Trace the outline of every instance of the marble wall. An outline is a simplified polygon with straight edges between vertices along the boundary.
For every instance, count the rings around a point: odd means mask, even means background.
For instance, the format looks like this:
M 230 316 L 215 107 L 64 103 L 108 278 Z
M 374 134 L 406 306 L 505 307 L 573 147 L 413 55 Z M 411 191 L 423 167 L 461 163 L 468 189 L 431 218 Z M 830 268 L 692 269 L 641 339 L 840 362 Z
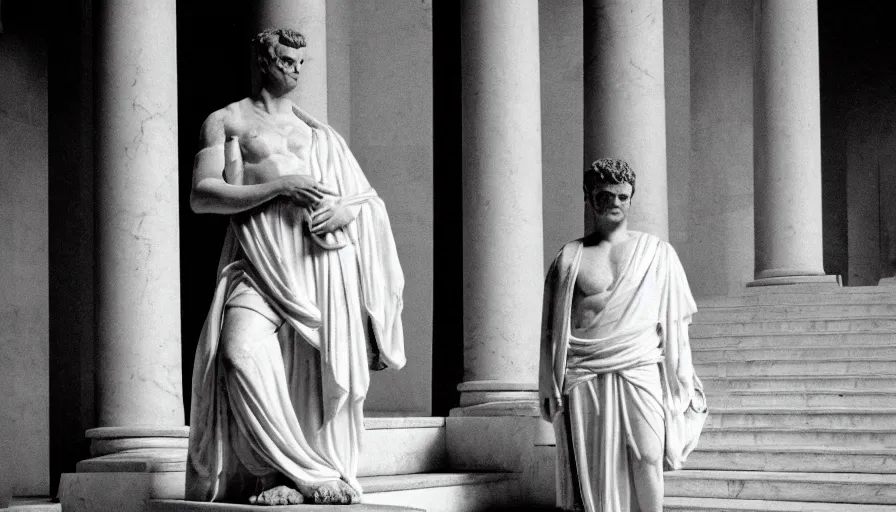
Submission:
M 365 407 L 369 411 L 427 415 L 431 412 L 432 367 L 433 243 L 433 89 L 432 0 L 366 0 L 351 3 L 350 74 L 350 146 L 372 184 L 386 204 L 406 281 L 403 318 L 407 359 L 407 366 L 399 372 L 386 371 L 374 374 Z M 329 89 L 335 93 L 345 86 L 331 82 Z
M 848 262 L 845 274 L 849 285 L 876 285 L 880 278 L 893 277 L 896 272 L 896 203 L 892 199 L 896 193 L 896 93 L 893 86 L 896 81 L 896 66 L 890 57 L 896 48 L 896 37 L 890 33 L 887 16 L 882 6 L 871 5 L 845 13 L 823 1 L 821 13 L 825 15 L 825 7 L 841 16 L 826 19 L 831 47 L 838 46 L 838 52 L 828 66 L 831 85 L 826 89 L 831 93 L 822 100 L 828 111 L 836 112 L 831 119 L 837 135 L 835 144 L 822 148 L 828 160 L 840 160 L 845 169 L 840 188 L 829 191 L 828 202 L 831 207 L 840 206 L 846 218 L 848 246 Z M 844 40 L 842 33 L 849 33 L 854 35 Z M 823 57 L 821 70 L 825 71 L 825 61 Z
M 37 19 L 28 8 L 3 6 L 4 33 L 0 37 L 0 68 L 4 77 L 0 82 L 0 165 L 0 260 L 0 391 L 0 508 L 4 507 L 12 495 L 45 494 L 49 493 L 48 282 L 48 201 L 47 68 L 48 48 L 45 30 L 36 23 Z
M 544 255 L 545 271 L 565 243 L 583 235 L 583 223 L 584 207 L 582 187 L 583 164 L 585 160 L 583 153 L 583 41 L 582 2 L 577 0 L 555 0 L 550 2 L 539 2 L 542 136 L 542 167 Z
M 726 295 L 741 292 L 746 282 L 753 280 L 754 266 L 753 222 L 753 142 L 752 3 L 738 0 L 691 0 L 690 11 L 691 170 L 687 222 L 688 257 L 682 259 L 694 296 Z

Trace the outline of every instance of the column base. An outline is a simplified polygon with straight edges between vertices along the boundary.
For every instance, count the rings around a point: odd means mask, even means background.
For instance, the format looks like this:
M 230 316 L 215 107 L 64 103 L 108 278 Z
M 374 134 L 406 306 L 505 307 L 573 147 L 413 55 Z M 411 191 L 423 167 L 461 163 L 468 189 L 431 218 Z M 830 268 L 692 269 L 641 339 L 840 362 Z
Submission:
M 842 282 L 839 275 L 798 275 L 796 276 L 789 276 L 769 277 L 759 278 L 747 283 L 746 287 L 750 288 L 757 287 L 766 287 L 790 285 L 806 285 L 828 287 L 842 287 Z
M 532 416 L 536 417 L 540 415 L 538 404 L 538 386 L 534 383 L 527 383 L 496 381 L 470 381 L 462 383 L 458 386 L 458 390 L 461 394 L 460 401 L 460 406 L 451 410 L 448 416 L 478 416 L 483 417 L 506 416 Z
M 78 462 L 75 473 L 62 474 L 59 490 L 60 501 L 65 512 L 143 512 L 149 499 L 184 499 L 184 490 L 189 431 L 189 427 L 104 427 L 87 430 L 86 436 L 91 439 L 91 458 Z

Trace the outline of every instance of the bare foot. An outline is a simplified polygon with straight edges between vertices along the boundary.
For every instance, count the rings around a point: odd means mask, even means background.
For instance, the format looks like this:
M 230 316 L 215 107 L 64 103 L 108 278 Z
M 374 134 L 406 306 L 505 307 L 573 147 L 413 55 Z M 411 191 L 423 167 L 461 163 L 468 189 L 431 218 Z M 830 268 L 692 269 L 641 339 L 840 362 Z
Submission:
M 283 485 L 280 485 L 267 490 L 256 496 L 251 496 L 249 500 L 250 504 L 271 506 L 276 505 L 281 505 L 300 504 L 304 502 L 304 498 L 300 492 L 294 489 Z
M 319 485 L 315 490 L 313 494 L 313 502 L 316 504 L 347 504 L 358 503 L 360 500 L 360 495 L 350 486 L 342 480 L 335 480 Z

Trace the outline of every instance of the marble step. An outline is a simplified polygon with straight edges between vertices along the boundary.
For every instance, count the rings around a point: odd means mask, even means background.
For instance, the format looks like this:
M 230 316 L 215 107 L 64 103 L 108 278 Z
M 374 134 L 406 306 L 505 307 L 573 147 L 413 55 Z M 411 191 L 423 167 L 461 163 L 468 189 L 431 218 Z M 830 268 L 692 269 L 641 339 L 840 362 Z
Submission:
M 886 473 L 896 473 L 896 448 L 839 447 L 821 446 L 747 446 L 739 445 L 717 446 L 699 446 L 691 453 L 685 465 L 685 469 L 720 470 L 778 471 L 791 472 Z
M 887 447 L 896 448 L 896 431 L 892 424 L 879 428 L 861 428 L 849 427 L 840 429 L 827 427 L 781 427 L 777 426 L 759 427 L 744 426 L 704 427 L 697 448 L 732 445 L 739 446 L 804 446 L 875 447 Z
M 150 499 L 145 512 L 258 512 L 262 510 L 270 510 L 280 512 L 335 512 L 339 511 L 354 512 L 422 512 L 426 509 L 412 507 L 366 504 L 366 503 L 351 505 L 315 505 L 311 504 L 289 505 L 283 505 L 272 507 L 262 507 L 257 505 L 220 503 L 195 502 L 179 500 L 172 500 Z
M 364 420 L 365 432 L 361 449 L 358 471 L 359 476 L 397 475 L 434 472 L 446 469 L 448 464 L 445 422 L 445 417 L 369 417 Z
M 810 375 L 822 375 L 826 376 L 839 375 L 861 376 L 866 375 L 896 375 L 896 359 L 868 358 L 833 359 L 822 356 L 818 358 L 804 358 L 799 360 L 785 361 L 770 359 L 761 359 L 708 363 L 701 362 L 698 358 L 694 358 L 694 366 L 699 376 L 751 376 L 760 375 L 764 376 L 797 374 Z
M 896 290 L 879 287 L 863 287 L 817 288 L 813 289 L 808 287 L 798 290 L 794 287 L 772 287 L 761 290 L 747 289 L 741 296 L 735 297 L 722 296 L 716 297 L 702 297 L 697 300 L 698 309 L 717 307 L 733 307 L 763 305 L 778 305 L 791 304 L 795 305 L 814 304 L 828 304 L 832 305 L 874 303 L 896 303 Z
M 883 407 L 896 408 L 896 389 L 880 390 L 853 390 L 819 389 L 808 391 L 731 390 L 725 391 L 714 391 L 710 389 L 707 393 L 707 400 L 709 404 L 723 404 L 727 407 L 797 407 L 801 408 L 850 407 L 866 408 L 873 407 Z
M 894 507 L 890 505 L 881 505 L 830 503 L 734 499 L 680 497 L 665 497 L 663 511 L 670 512 L 894 512 Z
M 693 359 L 702 362 L 714 362 L 773 359 L 778 360 L 790 360 L 823 357 L 827 359 L 872 358 L 896 359 L 896 345 L 891 342 L 886 344 L 871 344 L 849 345 L 834 347 L 764 347 L 760 348 L 744 347 L 711 348 L 703 347 L 692 347 Z
M 56 502 L 48 496 L 13 496 L 10 500 L 7 508 L 0 509 L 0 512 L 61 512 L 62 508 L 60 503 Z
M 871 429 L 894 428 L 896 424 L 896 409 L 872 408 L 813 408 L 740 408 L 714 407 L 710 404 L 710 413 L 706 421 L 707 426 L 718 427 L 773 427 L 782 428 L 801 427 L 842 429 L 846 428 Z
M 689 332 L 697 336 L 706 336 L 748 334 L 820 332 L 888 332 L 896 330 L 896 317 L 862 317 L 848 318 L 833 317 L 798 320 L 768 320 L 715 323 L 692 323 Z
M 521 493 L 519 473 L 430 473 L 426 474 L 366 477 L 359 479 L 365 491 L 364 503 L 422 508 L 428 512 L 477 512 L 518 506 Z
M 835 347 L 885 345 L 896 343 L 896 330 L 889 332 L 845 332 L 777 333 L 724 335 L 703 335 L 696 333 L 691 328 L 690 335 L 692 348 L 706 349 L 739 348 L 792 348 Z
M 869 390 L 885 390 L 896 389 L 896 375 L 833 376 L 799 375 L 755 376 L 720 377 L 701 376 L 701 380 L 707 393 L 741 390 L 794 391 L 806 391 L 820 389 Z
M 784 501 L 810 501 L 836 503 L 888 504 L 896 507 L 896 474 L 828 473 L 800 473 L 790 472 L 682 470 L 665 473 L 666 496 L 702 498 L 750 499 Z
M 694 323 L 711 323 L 779 320 L 783 319 L 792 320 L 823 318 L 882 317 L 896 317 L 896 302 L 886 303 L 875 302 L 871 303 L 827 304 L 782 304 L 700 307 L 698 312 L 694 317 Z

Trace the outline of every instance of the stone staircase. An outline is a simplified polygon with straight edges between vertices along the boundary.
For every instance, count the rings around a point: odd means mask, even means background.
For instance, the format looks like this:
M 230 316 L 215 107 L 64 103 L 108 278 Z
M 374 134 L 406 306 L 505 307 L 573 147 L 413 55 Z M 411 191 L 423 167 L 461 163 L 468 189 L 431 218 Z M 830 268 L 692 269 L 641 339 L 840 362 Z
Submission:
M 685 470 L 666 473 L 666 511 L 896 511 L 896 289 L 881 287 L 831 288 L 789 288 L 785 290 L 752 290 L 742 297 L 698 301 L 700 310 L 690 331 L 694 362 L 706 390 L 711 413 L 696 451 L 690 456 Z
M 367 417 L 365 421 L 365 435 L 358 471 L 359 479 L 365 492 L 362 504 L 349 506 L 316 506 L 303 505 L 275 507 L 276 510 L 303 512 L 334 510 L 381 512 L 408 512 L 412 511 L 443 512 L 471 512 L 506 507 L 520 496 L 520 474 L 495 471 L 464 472 L 450 469 L 446 417 Z M 258 511 L 260 507 L 249 505 L 198 503 L 167 499 L 150 500 L 147 512 L 221 512 Z

